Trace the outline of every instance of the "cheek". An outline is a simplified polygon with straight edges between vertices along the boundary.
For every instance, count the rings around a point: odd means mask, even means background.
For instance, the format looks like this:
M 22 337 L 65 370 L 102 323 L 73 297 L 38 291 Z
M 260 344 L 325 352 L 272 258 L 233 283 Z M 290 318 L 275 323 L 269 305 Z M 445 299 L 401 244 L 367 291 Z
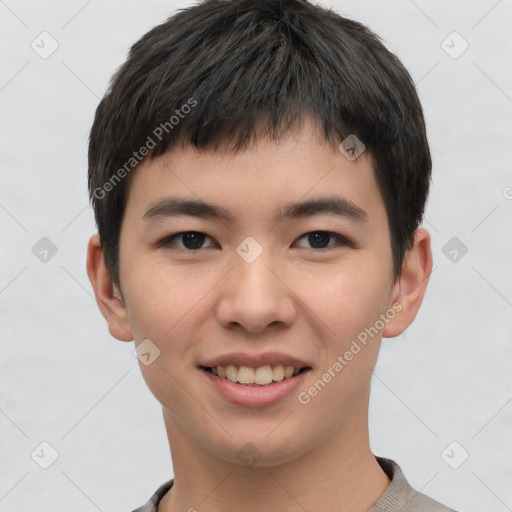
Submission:
M 300 403 L 307 404 L 307 410 L 324 416 L 325 407 L 331 410 L 329 418 L 333 429 L 348 418 L 351 411 L 365 403 L 364 397 L 368 395 L 372 371 L 377 361 L 383 324 L 380 315 L 386 312 L 389 289 L 389 282 L 377 271 L 373 272 L 351 268 L 350 273 L 339 272 L 321 283 L 317 280 L 316 286 L 309 286 L 308 295 L 305 299 L 324 328 L 322 332 L 325 336 L 320 353 L 321 360 L 316 379 L 309 382 L 302 391 Z
M 130 320 L 136 331 L 140 336 L 164 341 L 186 325 L 193 310 L 195 314 L 200 307 L 201 298 L 205 296 L 215 283 L 211 274 L 201 276 L 187 268 L 179 268 L 173 267 L 166 263 L 148 261 L 145 266 L 143 258 L 139 258 L 139 263 L 136 270 L 130 273 L 125 287 L 126 291 L 126 296 L 130 298 L 129 309 Z
M 129 299 L 127 306 L 131 326 L 137 345 L 147 338 L 156 345 L 158 356 L 150 365 L 139 364 L 141 372 L 149 388 L 156 398 L 172 410 L 178 402 L 186 402 L 186 393 L 182 396 L 184 382 L 188 388 L 192 385 L 188 380 L 197 356 L 198 345 L 207 334 L 201 326 L 211 322 L 211 317 L 214 307 L 212 290 L 222 275 L 212 272 L 206 272 L 200 275 L 189 268 L 177 269 L 168 265 L 161 265 L 153 263 L 145 268 L 140 257 L 137 272 L 130 274 L 130 279 L 126 284 L 126 295 Z
M 179 409 L 180 404 L 187 404 L 187 389 L 191 384 L 187 380 L 192 359 L 189 355 L 196 350 L 197 328 L 194 335 L 194 325 L 203 320 L 198 317 L 202 310 L 200 298 L 205 295 L 204 286 L 191 286 L 189 281 L 185 282 L 174 276 L 165 278 L 154 268 L 149 277 L 143 278 L 143 273 L 133 278 L 128 287 L 131 300 L 127 305 L 133 333 L 137 344 L 149 339 L 154 345 L 157 357 L 147 366 L 141 358 L 139 362 L 140 371 L 148 387 L 158 401 L 171 410 Z
M 318 281 L 309 285 L 308 302 L 327 327 L 331 337 L 343 348 L 344 344 L 357 337 L 362 331 L 373 326 L 378 320 L 380 314 L 385 313 L 390 295 L 390 289 L 388 280 L 384 279 L 382 272 L 372 272 L 370 268 L 362 269 L 351 268 L 348 272 L 342 271 L 330 276 L 320 285 Z

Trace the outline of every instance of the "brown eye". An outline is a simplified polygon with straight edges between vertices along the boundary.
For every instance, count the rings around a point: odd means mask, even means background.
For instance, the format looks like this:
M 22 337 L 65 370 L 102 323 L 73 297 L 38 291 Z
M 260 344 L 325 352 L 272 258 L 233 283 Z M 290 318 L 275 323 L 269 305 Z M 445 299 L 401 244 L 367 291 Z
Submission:
M 201 249 L 206 239 L 211 237 L 203 233 L 194 231 L 188 231 L 175 234 L 168 237 L 161 241 L 159 245 L 163 247 L 172 246 L 176 246 L 180 249 L 191 251 L 197 250 Z M 177 240 L 181 240 L 181 244 L 174 243 Z
M 306 239 L 307 243 L 311 246 L 308 248 L 319 250 L 330 248 L 336 245 L 341 246 L 352 245 L 348 240 L 341 236 L 330 232 L 324 231 L 312 231 L 314 232 L 307 233 L 298 239 Z
M 324 232 L 314 232 L 307 235 L 308 241 L 314 249 L 323 248 L 329 246 L 329 243 L 332 237 L 330 233 Z

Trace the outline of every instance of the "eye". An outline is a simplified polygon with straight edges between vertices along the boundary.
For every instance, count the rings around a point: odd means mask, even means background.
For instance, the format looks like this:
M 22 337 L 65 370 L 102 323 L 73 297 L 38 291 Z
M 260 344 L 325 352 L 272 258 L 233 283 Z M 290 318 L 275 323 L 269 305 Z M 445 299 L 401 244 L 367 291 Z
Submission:
M 165 238 L 158 243 L 158 247 L 165 247 L 174 246 L 179 250 L 187 251 L 191 252 L 206 248 L 202 246 L 208 238 L 212 241 L 211 237 L 203 233 L 195 231 L 188 231 L 174 234 Z M 332 248 L 336 245 L 341 246 L 347 246 L 351 247 L 354 245 L 349 240 L 342 236 L 337 234 L 325 231 L 315 231 L 304 234 L 298 240 L 305 239 L 310 244 L 310 248 L 314 250 L 320 250 Z M 177 240 L 182 243 L 176 243 Z M 210 247 L 214 247 L 213 243 Z
M 314 231 L 305 234 L 297 240 L 300 240 L 306 238 L 308 243 L 312 245 L 311 249 L 320 250 L 333 247 L 336 243 L 340 246 L 352 246 L 353 244 L 343 236 L 335 234 L 330 232 L 324 231 Z M 328 243 L 332 241 L 335 243 Z
M 195 231 L 188 231 L 174 234 L 165 238 L 158 243 L 159 247 L 163 247 L 175 245 L 180 249 L 189 251 L 193 251 L 205 248 L 201 246 L 204 244 L 205 239 L 210 238 L 209 236 L 203 233 Z M 176 244 L 173 242 L 176 240 L 182 240 L 182 245 Z

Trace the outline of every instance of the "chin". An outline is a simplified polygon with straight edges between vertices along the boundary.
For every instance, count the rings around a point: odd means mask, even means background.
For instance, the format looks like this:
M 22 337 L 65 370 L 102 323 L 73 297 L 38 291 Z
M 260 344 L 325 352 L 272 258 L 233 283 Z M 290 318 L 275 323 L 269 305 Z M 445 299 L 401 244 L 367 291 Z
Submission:
M 272 467 L 282 465 L 293 461 L 312 448 L 312 443 L 305 443 L 303 446 L 300 441 L 294 435 L 287 435 L 284 431 L 280 437 L 277 433 L 271 433 L 270 435 L 266 432 L 259 435 L 246 432 L 245 435 L 230 437 L 221 445 L 217 443 L 210 447 L 213 455 L 228 463 L 244 467 Z

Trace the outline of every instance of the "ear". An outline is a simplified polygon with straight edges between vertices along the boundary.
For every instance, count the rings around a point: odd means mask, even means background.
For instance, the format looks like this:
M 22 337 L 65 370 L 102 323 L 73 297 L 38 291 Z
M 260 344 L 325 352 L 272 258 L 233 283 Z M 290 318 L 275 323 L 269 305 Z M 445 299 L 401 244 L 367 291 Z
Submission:
M 87 255 L 87 270 L 88 276 L 93 288 L 98 306 L 102 314 L 107 321 L 110 334 L 117 339 L 121 341 L 132 341 L 133 337 L 125 305 L 117 289 L 113 284 L 108 274 L 104 261 L 103 252 L 100 241 L 100 236 L 97 234 L 91 237 L 88 244 Z
M 397 313 L 394 318 L 387 323 L 383 331 L 383 337 L 395 337 L 401 334 L 414 320 L 421 305 L 432 270 L 432 263 L 431 240 L 430 234 L 424 228 L 418 228 L 415 232 L 413 247 L 405 253 L 401 274 L 394 286 L 392 294 L 392 300 L 391 304 L 398 304 L 394 308 Z M 401 307 L 399 310 L 398 303 Z

